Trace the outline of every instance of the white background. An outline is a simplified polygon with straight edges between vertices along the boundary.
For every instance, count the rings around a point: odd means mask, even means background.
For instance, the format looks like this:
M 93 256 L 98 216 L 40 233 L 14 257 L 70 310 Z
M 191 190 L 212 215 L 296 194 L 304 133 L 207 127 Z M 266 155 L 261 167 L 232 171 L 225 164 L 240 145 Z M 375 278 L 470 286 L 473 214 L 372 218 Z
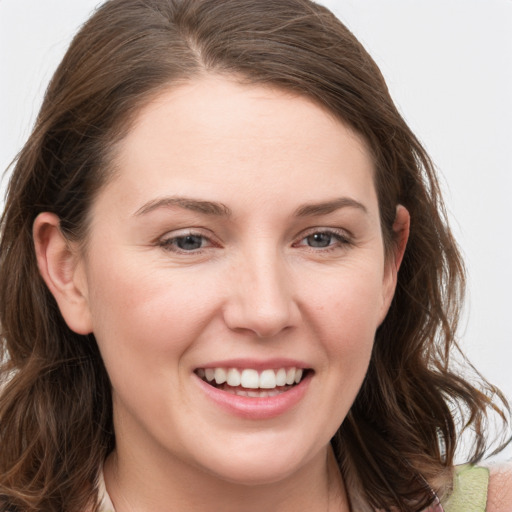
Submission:
M 381 67 L 399 109 L 432 156 L 440 173 L 453 228 L 465 256 L 469 273 L 469 292 L 466 315 L 460 333 L 462 346 L 479 370 L 512 397 L 512 208 L 512 0 L 323 0 L 325 4 L 339 16 L 363 43 Z M 6 169 L 27 137 L 39 107 L 45 87 L 73 35 L 100 0 L 0 0 L 0 170 Z

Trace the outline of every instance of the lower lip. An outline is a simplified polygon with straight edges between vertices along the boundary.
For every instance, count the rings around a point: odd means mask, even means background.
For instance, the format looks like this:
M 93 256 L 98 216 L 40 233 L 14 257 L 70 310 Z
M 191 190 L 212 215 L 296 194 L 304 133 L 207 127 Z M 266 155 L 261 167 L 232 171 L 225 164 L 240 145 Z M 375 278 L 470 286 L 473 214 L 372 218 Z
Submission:
M 241 396 L 215 388 L 196 376 L 197 382 L 208 397 L 220 407 L 229 413 L 242 418 L 254 420 L 270 419 L 281 415 L 294 408 L 301 400 L 304 396 L 308 387 L 312 377 L 310 371 L 301 381 L 301 382 L 290 389 L 275 396 L 269 397 L 251 397 Z

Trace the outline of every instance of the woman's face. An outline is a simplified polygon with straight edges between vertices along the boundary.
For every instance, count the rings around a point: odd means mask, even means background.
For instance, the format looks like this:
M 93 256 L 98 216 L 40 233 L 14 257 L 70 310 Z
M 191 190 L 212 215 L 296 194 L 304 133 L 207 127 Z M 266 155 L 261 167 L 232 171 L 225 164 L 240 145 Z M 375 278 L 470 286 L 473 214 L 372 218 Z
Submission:
M 90 327 L 98 342 L 112 384 L 118 459 L 192 468 L 235 482 L 272 482 L 294 473 L 325 453 L 328 443 L 348 412 L 366 373 L 376 329 L 384 318 L 394 290 L 395 266 L 385 262 L 371 157 L 360 137 L 307 99 L 269 88 L 239 85 L 224 78 L 210 77 L 166 91 L 144 109 L 115 156 L 116 175 L 95 200 L 87 249 L 79 265 L 76 277 L 90 312 Z

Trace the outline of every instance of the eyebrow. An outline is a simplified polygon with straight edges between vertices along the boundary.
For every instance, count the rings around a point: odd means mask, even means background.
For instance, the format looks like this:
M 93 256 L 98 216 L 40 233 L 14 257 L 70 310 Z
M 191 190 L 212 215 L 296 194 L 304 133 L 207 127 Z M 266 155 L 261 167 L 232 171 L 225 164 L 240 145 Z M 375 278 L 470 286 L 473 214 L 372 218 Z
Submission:
M 230 208 L 222 203 L 194 199 L 192 198 L 171 196 L 157 199 L 150 201 L 137 210 L 134 215 L 139 216 L 149 213 L 160 208 L 168 208 L 177 207 L 189 210 L 208 215 L 221 216 L 227 217 L 232 215 Z
M 306 204 L 299 207 L 295 212 L 295 216 L 300 217 L 317 216 L 326 215 L 340 209 L 349 207 L 358 209 L 368 214 L 367 208 L 361 203 L 351 198 L 346 197 L 342 197 L 330 201 L 313 204 Z
M 142 216 L 160 208 L 170 208 L 177 207 L 208 215 L 227 217 L 232 215 L 231 209 L 226 205 L 222 203 L 196 199 L 185 197 L 172 196 L 170 197 L 158 198 L 146 203 L 134 213 L 135 216 Z M 351 198 L 343 197 L 329 201 L 302 205 L 297 208 L 294 214 L 297 217 L 319 216 L 326 215 L 342 208 L 352 207 L 367 213 L 366 207 L 361 203 Z

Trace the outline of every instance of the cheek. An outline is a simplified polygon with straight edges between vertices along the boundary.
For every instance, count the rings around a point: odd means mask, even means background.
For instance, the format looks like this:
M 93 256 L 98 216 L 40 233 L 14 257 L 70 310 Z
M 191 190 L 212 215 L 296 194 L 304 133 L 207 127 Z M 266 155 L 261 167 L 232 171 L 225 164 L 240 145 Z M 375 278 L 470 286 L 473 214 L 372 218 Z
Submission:
M 203 327 L 211 319 L 212 299 L 205 293 L 198 293 L 197 288 L 176 279 L 165 278 L 165 273 L 141 272 L 140 268 L 132 272 L 125 268 L 122 274 L 113 270 L 102 275 L 95 287 L 93 306 L 94 333 L 112 385 L 114 402 L 120 418 L 127 413 L 132 417 L 154 417 L 160 420 L 162 425 L 170 424 L 167 415 L 169 398 L 183 412 L 189 408 L 183 386 L 186 381 L 185 376 L 190 372 L 189 351 L 200 338 Z
M 331 370 L 328 374 L 335 385 L 342 385 L 349 400 L 354 398 L 366 373 L 372 351 L 375 334 L 380 321 L 383 304 L 382 285 L 382 274 L 370 270 L 362 272 L 344 272 L 322 289 L 317 285 L 315 294 L 309 294 L 311 323 L 314 327 L 321 342 L 317 348 L 327 354 L 326 366 Z
M 329 338 L 341 337 L 346 338 L 347 343 L 358 345 L 368 337 L 372 338 L 379 324 L 382 311 L 384 306 L 383 277 L 382 273 L 373 268 L 363 268 L 358 269 L 346 268 L 322 280 L 311 281 L 305 288 L 305 304 L 309 303 L 311 314 L 319 325 L 329 331 Z
M 205 324 L 210 320 L 215 308 L 214 295 L 209 291 L 214 288 L 203 282 L 200 289 L 198 279 L 192 275 L 181 279 L 168 270 L 146 270 L 142 265 L 124 264 L 119 258 L 116 265 L 98 265 L 97 270 L 89 279 L 91 286 L 90 307 L 93 320 L 93 330 L 110 373 L 131 372 L 135 368 L 147 371 L 149 376 L 160 370 L 165 371 L 162 365 L 175 366 L 181 355 L 198 337 Z
M 347 271 L 339 274 L 339 278 L 333 279 L 324 287 L 317 280 L 316 293 L 309 293 L 309 324 L 315 331 L 317 357 L 321 363 L 316 370 L 321 390 L 316 399 L 315 407 L 319 415 L 319 429 L 325 429 L 328 439 L 334 434 L 346 417 L 358 393 L 367 372 L 373 347 L 375 332 L 377 328 L 381 301 L 381 280 L 378 273 L 364 272 L 355 274 Z

